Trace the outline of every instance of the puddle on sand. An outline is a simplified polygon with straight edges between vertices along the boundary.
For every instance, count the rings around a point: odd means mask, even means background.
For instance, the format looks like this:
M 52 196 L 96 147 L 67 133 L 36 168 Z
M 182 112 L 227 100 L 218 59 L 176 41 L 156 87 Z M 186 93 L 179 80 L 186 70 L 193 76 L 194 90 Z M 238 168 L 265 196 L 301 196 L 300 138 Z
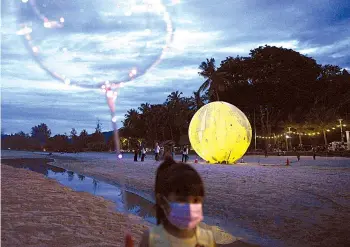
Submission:
M 57 167 L 47 164 L 47 162 L 51 162 L 54 160 L 46 159 L 2 159 L 2 163 L 18 168 L 24 168 L 44 175 L 49 178 L 54 179 L 63 185 L 71 188 L 76 191 L 88 192 L 94 195 L 103 197 L 114 202 L 119 212 L 124 212 L 124 205 L 122 192 L 120 187 L 96 180 L 96 179 L 79 174 Z M 127 192 L 126 196 L 128 204 L 128 213 L 130 213 L 141 217 L 152 224 L 156 224 L 155 214 L 153 210 L 153 204 L 144 198 L 131 192 Z

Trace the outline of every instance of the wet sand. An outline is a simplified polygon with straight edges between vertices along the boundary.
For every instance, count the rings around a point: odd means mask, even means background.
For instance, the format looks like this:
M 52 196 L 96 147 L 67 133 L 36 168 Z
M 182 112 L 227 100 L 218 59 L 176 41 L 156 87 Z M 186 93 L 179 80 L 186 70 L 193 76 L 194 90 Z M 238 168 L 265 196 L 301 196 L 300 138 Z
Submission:
M 124 246 L 124 234 L 123 230 L 126 224 L 125 215 L 115 212 L 113 203 L 107 201 L 100 197 L 96 197 L 88 193 L 79 192 L 75 192 L 68 188 L 62 186 L 54 180 L 46 179 L 43 175 L 23 169 L 15 168 L 2 164 L 1 167 L 2 186 L 1 191 L 1 204 L 2 208 L 1 217 L 1 246 Z M 135 239 L 138 244 L 142 232 L 147 228 L 146 224 L 131 225 L 131 232 Z

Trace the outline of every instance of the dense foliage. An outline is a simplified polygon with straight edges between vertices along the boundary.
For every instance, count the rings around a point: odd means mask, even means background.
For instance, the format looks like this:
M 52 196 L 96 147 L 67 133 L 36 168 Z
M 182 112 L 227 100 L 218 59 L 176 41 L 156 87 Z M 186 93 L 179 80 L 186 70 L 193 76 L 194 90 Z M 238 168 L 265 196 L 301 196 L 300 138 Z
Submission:
M 178 142 L 182 140 L 181 136 L 187 134 L 189 122 L 196 110 L 205 103 L 219 100 L 228 102 L 240 108 L 248 117 L 259 135 L 268 136 L 285 132 L 290 126 L 293 131 L 304 132 L 316 131 L 324 133 L 327 129 L 336 125 L 338 117 L 347 120 L 350 107 L 350 76 L 348 71 L 337 66 L 317 64 L 315 60 L 293 50 L 268 46 L 263 46 L 250 51 L 249 57 L 226 57 L 217 68 L 214 58 L 207 59 L 199 65 L 199 74 L 204 80 L 203 84 L 199 87 L 198 92 L 194 92 L 192 97 L 184 97 L 177 91 L 168 96 L 164 104 L 156 105 L 142 104 L 138 110 L 132 108 L 125 116 L 124 127 L 125 135 L 136 138 L 143 138 L 151 143 L 157 140 L 163 140 L 170 139 Z M 323 140 L 321 135 L 321 140 L 310 140 L 314 145 Z M 264 139 L 260 144 L 261 149 L 266 144 Z
M 311 58 L 289 49 L 267 46 L 251 50 L 248 57 L 228 57 L 217 66 L 214 58 L 207 59 L 199 65 L 199 76 L 205 80 L 197 91 L 189 97 L 183 97 L 182 92 L 176 91 L 171 93 L 162 104 L 142 104 L 136 109 L 127 110 L 121 131 L 121 143 L 123 149 L 131 149 L 142 142 L 151 147 L 158 141 L 172 140 L 181 145 L 188 142 L 187 133 L 190 120 L 196 111 L 206 103 L 219 100 L 228 102 L 240 108 L 247 116 L 258 135 L 265 136 L 282 133 L 291 127 L 293 131 L 301 132 L 314 131 L 325 133 L 321 138 L 313 140 L 314 144 L 327 144 L 326 129 L 336 126 L 338 118 L 342 118 L 347 123 L 350 106 L 350 75 L 346 70 L 334 65 L 321 65 Z M 73 128 L 70 136 L 64 135 L 57 135 L 50 138 L 50 132 L 46 125 L 34 126 L 30 137 L 22 132 L 14 135 L 12 139 L 24 145 L 30 138 L 32 148 L 64 149 L 85 150 L 110 150 L 114 148 L 111 136 L 101 133 L 99 123 L 93 135 L 88 135 L 86 131 L 82 131 L 79 136 Z M 261 140 L 259 144 L 262 149 L 270 140 Z

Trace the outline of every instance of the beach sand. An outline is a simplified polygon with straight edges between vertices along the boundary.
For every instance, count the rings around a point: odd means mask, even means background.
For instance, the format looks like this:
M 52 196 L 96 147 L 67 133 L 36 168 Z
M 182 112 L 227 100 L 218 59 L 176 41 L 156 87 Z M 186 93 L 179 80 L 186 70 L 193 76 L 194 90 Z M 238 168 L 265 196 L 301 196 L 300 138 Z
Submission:
M 260 164 L 240 164 L 232 166 L 222 165 L 193 164 L 204 180 L 206 189 L 205 214 L 211 217 L 219 217 L 226 220 L 230 227 L 237 227 L 238 236 L 253 242 L 257 242 L 264 246 L 348 246 L 350 242 L 350 167 L 328 167 L 329 160 L 318 160 L 326 166 L 306 165 L 313 162 L 305 158 L 302 165 L 293 164 L 288 167 L 280 165 Z M 120 164 L 116 164 L 114 155 L 105 154 L 79 154 L 75 155 L 52 155 L 55 160 L 54 165 L 104 181 L 111 182 L 120 182 L 122 177 Z M 150 160 L 143 163 L 125 159 L 123 165 L 125 169 L 126 183 L 129 187 L 152 195 L 156 168 L 160 164 Z M 12 153 L 13 157 L 21 156 Z M 240 231 L 240 229 L 247 229 L 247 231 Z M 11 156 L 8 152 L 5 156 Z
M 1 165 L 2 188 L 1 189 L 1 204 L 2 208 L 1 217 L 1 246 L 104 246 L 124 246 L 124 234 L 123 230 L 126 224 L 125 215 L 115 212 L 113 204 L 100 197 L 96 197 L 88 193 L 79 192 L 75 192 L 68 188 L 51 179 L 46 179 L 43 175 L 23 169 L 14 168 L 6 165 Z M 146 229 L 146 225 L 139 224 L 137 225 L 132 225 L 130 231 L 134 238 L 136 243 L 138 243 L 142 232 Z
M 75 192 L 52 179 L 45 178 L 42 174 L 23 169 L 16 168 L 2 164 L 1 168 L 2 176 L 2 238 L 1 242 L 2 246 L 124 246 L 124 230 L 127 225 L 125 215 L 115 212 L 115 204 L 100 197 L 83 192 Z M 239 240 L 215 227 L 211 227 L 201 223 L 202 227 L 211 228 L 219 242 L 218 246 L 233 247 L 252 247 L 256 246 Z M 6 164 L 19 165 L 26 162 L 38 167 L 36 170 L 40 171 L 43 162 L 53 161 L 34 154 L 21 155 L 17 153 L 13 156 L 7 156 L 12 161 L 2 160 Z M 130 232 L 137 246 L 141 235 L 144 230 L 152 225 L 138 217 L 129 214 Z

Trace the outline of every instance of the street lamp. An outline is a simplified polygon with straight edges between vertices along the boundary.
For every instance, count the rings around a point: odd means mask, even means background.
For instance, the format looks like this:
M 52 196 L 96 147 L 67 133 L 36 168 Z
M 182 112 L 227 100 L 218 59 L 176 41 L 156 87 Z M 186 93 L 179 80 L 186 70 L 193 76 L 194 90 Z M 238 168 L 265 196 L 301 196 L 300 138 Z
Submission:
M 289 144 L 291 148 L 292 148 L 291 140 L 290 140 L 290 144 L 289 141 L 287 140 L 292 138 L 291 137 L 291 127 L 288 127 L 288 135 L 286 135 L 286 139 L 287 149 L 288 152 Z
M 343 134 L 342 121 L 344 119 L 338 119 L 340 126 L 341 139 L 341 143 L 345 142 L 344 141 L 343 138 Z

